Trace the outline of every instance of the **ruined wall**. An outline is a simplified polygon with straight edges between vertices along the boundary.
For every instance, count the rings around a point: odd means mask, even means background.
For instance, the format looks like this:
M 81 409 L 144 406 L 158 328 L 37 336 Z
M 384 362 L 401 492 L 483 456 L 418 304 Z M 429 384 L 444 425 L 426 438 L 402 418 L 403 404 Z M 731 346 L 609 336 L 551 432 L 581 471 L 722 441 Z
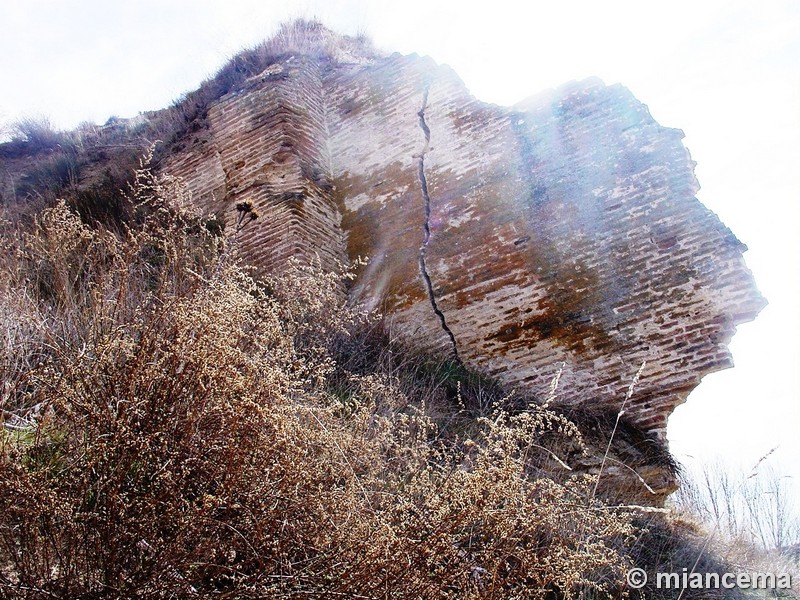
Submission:
M 402 335 L 440 350 L 456 353 L 464 362 L 535 394 L 546 391 L 555 372 L 563 367 L 561 386 L 568 402 L 619 405 L 640 364 L 647 363 L 628 412 L 633 422 L 663 439 L 668 416 L 705 374 L 732 365 L 726 346 L 737 323 L 753 318 L 763 304 L 742 261 L 743 244 L 694 197 L 698 188 L 680 130 L 662 128 L 625 88 L 591 80 L 572 84 L 509 109 L 485 104 L 470 96 L 456 74 L 428 59 L 397 54 L 367 63 L 344 64 L 292 57 L 271 66 L 241 91 L 222 98 L 209 112 L 211 131 L 207 139 L 171 158 L 165 169 L 186 179 L 200 204 L 229 212 L 238 199 L 252 199 L 263 216 L 242 242 L 248 256 L 266 269 L 279 267 L 289 255 L 321 253 L 325 258 L 369 256 L 351 293 L 389 315 Z
M 563 364 L 562 385 L 573 401 L 619 405 L 635 372 L 647 361 L 629 416 L 640 426 L 663 437 L 668 415 L 706 373 L 732 365 L 726 346 L 736 324 L 752 318 L 764 304 L 742 260 L 743 245 L 694 196 L 697 186 L 680 131 L 660 127 L 626 89 L 592 80 L 572 85 L 509 110 L 476 102 L 450 70 L 420 59 L 396 57 L 332 85 L 331 145 L 335 150 L 334 174 L 350 255 L 365 254 L 374 259 L 358 292 L 373 300 L 380 298 L 402 330 L 417 338 L 434 326 L 417 260 L 426 220 L 431 230 L 424 261 L 437 304 L 463 360 L 505 380 L 543 394 L 557 369 Z M 426 335 L 447 351 L 450 336 L 438 332 Z
M 570 84 L 509 108 L 486 104 L 471 96 L 453 70 L 416 55 L 366 56 L 348 50 L 345 56 L 287 54 L 208 107 L 203 130 L 189 134 L 161 168 L 186 180 L 196 203 L 235 222 L 235 203 L 250 199 L 261 215 L 238 239 L 246 258 L 264 270 L 282 269 L 291 255 L 333 266 L 335 261 L 369 257 L 349 293 L 392 321 L 394 330 L 414 343 L 457 356 L 464 363 L 521 388 L 532 398 L 545 396 L 555 373 L 561 369 L 560 402 L 618 411 L 636 371 L 646 363 L 625 417 L 664 448 L 667 417 L 707 373 L 732 366 L 727 344 L 738 323 L 752 319 L 764 304 L 741 257 L 745 247 L 695 196 L 698 187 L 680 131 L 660 126 L 626 88 L 591 80 Z M 638 472 L 663 493 L 675 485 L 670 472 L 634 456 Z

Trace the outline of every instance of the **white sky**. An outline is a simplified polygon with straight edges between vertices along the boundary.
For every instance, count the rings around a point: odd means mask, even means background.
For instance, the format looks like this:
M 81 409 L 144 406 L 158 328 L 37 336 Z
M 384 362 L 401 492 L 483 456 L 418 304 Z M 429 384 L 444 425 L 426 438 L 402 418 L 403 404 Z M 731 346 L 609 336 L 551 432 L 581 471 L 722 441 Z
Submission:
M 56 127 L 67 128 L 86 120 L 103 123 L 112 115 L 124 117 L 165 106 L 215 72 L 232 54 L 269 36 L 286 18 L 319 16 L 328 26 L 345 33 L 366 32 L 380 49 L 428 55 L 453 67 L 479 99 L 509 105 L 545 89 L 593 75 L 626 85 L 662 125 L 683 129 L 702 189 L 698 196 L 751 248 L 745 257 L 770 304 L 754 323 L 741 326 L 732 346 L 737 368 L 709 376 L 670 420 L 671 449 L 684 461 L 710 461 L 718 455 L 750 466 L 773 447 L 779 447 L 770 460 L 800 481 L 800 409 L 797 344 L 800 325 L 796 309 L 798 293 L 800 158 L 800 3 L 795 0 L 675 0 L 660 3 L 629 0 L 578 0 L 468 3 L 463 1 L 409 0 L 399 3 L 341 0 L 296 2 L 268 0 L 187 1 L 153 0 L 2 0 L 0 7 L 0 125 L 24 116 L 47 115 Z

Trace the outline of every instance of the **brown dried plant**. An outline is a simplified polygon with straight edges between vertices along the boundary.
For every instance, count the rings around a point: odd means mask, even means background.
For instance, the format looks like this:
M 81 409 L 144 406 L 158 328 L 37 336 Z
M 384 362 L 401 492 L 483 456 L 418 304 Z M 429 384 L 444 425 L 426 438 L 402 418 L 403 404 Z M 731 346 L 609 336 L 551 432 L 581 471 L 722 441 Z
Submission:
M 2 282 L 2 430 L 0 440 L 0 596 L 19 598 L 327 597 L 376 598 L 619 598 L 628 561 L 624 548 L 635 533 L 629 514 L 592 499 L 593 479 L 577 476 L 557 482 L 532 469 L 533 456 L 542 455 L 542 433 L 577 436 L 569 422 L 546 409 L 510 413 L 493 409 L 458 429 L 447 425 L 428 388 L 409 386 L 402 370 L 361 359 L 358 371 L 345 369 L 336 354 L 375 322 L 343 301 L 341 274 L 294 262 L 285 273 L 258 280 L 247 273 L 202 217 L 187 210 L 178 181 L 156 177 L 144 169 L 137 173 L 133 190 L 137 213 L 135 225 L 116 233 L 86 226 L 63 202 L 43 212 L 28 232 L 6 235 Z

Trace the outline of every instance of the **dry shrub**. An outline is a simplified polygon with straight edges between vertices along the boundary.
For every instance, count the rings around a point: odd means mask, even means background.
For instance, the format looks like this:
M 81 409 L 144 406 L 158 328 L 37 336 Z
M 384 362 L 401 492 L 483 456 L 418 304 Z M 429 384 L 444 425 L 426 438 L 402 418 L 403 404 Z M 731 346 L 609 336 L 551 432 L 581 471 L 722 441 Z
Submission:
M 27 233 L 7 237 L 3 279 L 3 429 L 0 450 L 0 592 L 6 597 L 247 597 L 594 598 L 619 596 L 627 561 L 623 547 L 634 536 L 630 515 L 592 498 L 593 479 L 577 477 L 561 482 L 531 475 L 531 457 L 539 451 L 542 432 L 572 431 L 564 419 L 544 409 L 512 414 L 489 408 L 469 426 L 444 430 L 425 388 L 415 389 L 393 369 L 345 368 L 334 358 L 374 321 L 343 302 L 342 274 L 323 273 L 318 267 L 293 264 L 285 274 L 258 280 L 237 263 L 235 250 L 202 215 L 189 212 L 180 183 L 141 170 L 133 188 L 137 219 L 121 232 L 88 228 L 63 202 L 44 212 Z
M 769 451 L 747 472 L 741 471 L 719 462 L 704 465 L 684 472 L 681 488 L 672 498 L 676 515 L 694 527 L 696 543 L 704 560 L 719 557 L 729 565 L 736 565 L 736 571 L 781 574 L 792 574 L 793 590 L 772 591 L 773 597 L 800 598 L 800 560 L 796 552 L 800 545 L 800 520 L 789 482 L 774 466 L 766 462 L 773 452 Z
M 24 147 L 26 153 L 33 154 L 55 149 L 66 140 L 65 135 L 55 129 L 47 117 L 43 116 L 34 116 L 21 119 L 12 125 L 12 138 L 11 145 L 17 147 Z

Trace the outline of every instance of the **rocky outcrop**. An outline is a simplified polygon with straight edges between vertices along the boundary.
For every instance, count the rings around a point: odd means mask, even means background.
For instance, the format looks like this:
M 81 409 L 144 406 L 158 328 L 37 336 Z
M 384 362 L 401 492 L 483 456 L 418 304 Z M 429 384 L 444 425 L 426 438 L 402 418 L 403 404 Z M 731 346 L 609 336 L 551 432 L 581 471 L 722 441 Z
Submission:
M 162 161 L 163 169 L 186 180 L 196 203 L 233 219 L 236 202 L 251 200 L 261 215 L 240 241 L 247 258 L 265 270 L 280 269 L 290 256 L 318 258 L 325 264 L 368 256 L 350 294 L 387 315 L 398 333 L 525 390 L 531 397 L 545 397 L 555 373 L 561 371 L 559 400 L 566 405 L 604 407 L 616 415 L 636 372 L 644 366 L 637 386 L 626 407 L 626 419 L 650 440 L 665 447 L 667 417 L 707 373 L 732 366 L 727 346 L 737 324 L 754 318 L 764 304 L 743 261 L 744 246 L 695 196 L 698 186 L 681 131 L 660 126 L 626 88 L 593 80 L 572 83 L 512 107 L 500 107 L 475 100 L 452 70 L 420 56 L 360 54 L 351 50 L 344 56 L 288 52 L 276 57 L 264 70 L 209 105 L 202 134 L 187 136 L 185 145 Z M 663 468 L 650 469 L 642 458 L 638 470 L 656 491 L 667 492 L 675 481 Z

